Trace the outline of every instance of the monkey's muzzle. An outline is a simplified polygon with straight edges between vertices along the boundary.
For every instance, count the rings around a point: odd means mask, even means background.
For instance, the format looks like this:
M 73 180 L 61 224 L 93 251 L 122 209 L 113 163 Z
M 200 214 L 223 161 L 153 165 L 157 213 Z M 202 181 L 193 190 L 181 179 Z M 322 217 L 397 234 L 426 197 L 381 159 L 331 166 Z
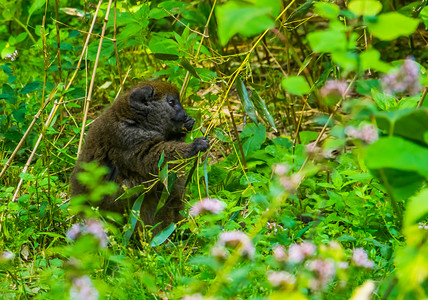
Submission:
M 189 116 L 187 116 L 184 122 L 183 126 L 186 131 L 191 131 L 195 122 L 195 120 Z

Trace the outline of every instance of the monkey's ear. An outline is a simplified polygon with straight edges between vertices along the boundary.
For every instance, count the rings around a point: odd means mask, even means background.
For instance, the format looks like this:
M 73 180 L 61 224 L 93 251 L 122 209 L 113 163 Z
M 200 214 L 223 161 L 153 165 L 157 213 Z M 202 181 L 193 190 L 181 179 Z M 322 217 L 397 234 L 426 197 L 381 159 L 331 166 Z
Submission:
M 129 97 L 129 99 L 130 105 L 137 108 L 144 105 L 153 98 L 154 93 L 154 89 L 153 87 L 149 85 L 142 86 L 144 87 L 134 89 L 131 93 Z

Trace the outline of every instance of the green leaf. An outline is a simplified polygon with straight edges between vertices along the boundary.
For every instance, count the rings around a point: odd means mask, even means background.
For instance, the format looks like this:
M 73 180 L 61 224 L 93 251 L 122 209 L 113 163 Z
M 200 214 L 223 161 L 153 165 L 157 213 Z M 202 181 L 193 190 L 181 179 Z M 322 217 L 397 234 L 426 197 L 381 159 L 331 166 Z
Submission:
M 307 34 L 307 38 L 311 47 L 314 52 L 329 52 L 346 51 L 348 43 L 346 35 L 344 31 L 333 29 L 335 30 L 328 29 L 330 30 L 312 32 Z
M 292 94 L 302 96 L 300 95 L 308 94 L 311 90 L 308 84 L 305 79 L 301 76 L 291 76 L 284 78 L 281 83 L 283 88 Z
M 255 111 L 254 105 L 253 104 L 250 100 L 245 86 L 241 79 L 237 77 L 235 82 L 235 86 L 237 90 L 240 99 L 245 111 L 252 120 L 257 124 L 257 117 Z
M 380 59 L 380 52 L 377 50 L 372 48 L 362 52 L 360 56 L 361 62 L 361 66 L 362 70 L 364 70 L 373 69 L 384 73 L 388 73 L 392 68 L 390 65 L 384 62 Z
M 244 185 L 253 184 L 265 184 L 269 183 L 270 180 L 262 175 L 258 173 L 251 172 L 247 172 L 246 176 L 242 176 L 240 180 L 240 184 Z
M 196 78 L 201 79 L 196 71 L 196 70 L 190 63 L 187 59 L 183 57 L 180 62 L 180 65 L 188 71 L 190 72 L 190 74 Z
M 214 128 L 214 133 L 215 137 L 219 139 L 220 141 L 229 143 L 230 142 L 233 140 L 220 128 Z
M 146 194 L 141 194 L 136 200 L 133 205 L 129 218 L 128 223 L 131 224 L 131 228 L 126 231 L 124 235 L 124 246 L 126 247 L 132 235 L 135 230 L 135 227 L 140 216 L 141 205 L 142 205 L 145 195 Z
M 397 199 L 405 199 L 414 194 L 419 189 L 421 185 L 428 177 L 428 148 L 421 146 L 398 137 L 389 137 L 385 138 L 381 138 L 376 142 L 368 147 L 365 154 L 365 159 L 366 165 L 375 177 L 382 181 L 385 186 L 390 188 Z
M 277 131 L 274 120 L 266 106 L 264 101 L 263 100 L 255 90 L 254 90 L 251 95 L 251 99 L 257 111 L 258 115 L 262 117 L 263 121 L 264 119 L 277 133 Z
M 388 135 L 392 135 L 402 137 L 406 139 L 414 141 L 420 144 L 428 146 L 425 136 L 428 132 L 428 110 L 424 109 L 415 110 L 411 109 L 405 109 L 397 111 L 377 113 L 376 118 L 376 122 L 379 128 L 386 131 Z
M 424 22 L 425 28 L 426 29 L 428 29 L 428 6 L 425 6 L 421 11 L 419 15 L 419 16 L 422 20 Z
M 325 18 L 332 20 L 336 19 L 338 17 L 340 10 L 339 6 L 333 3 L 327 2 L 315 2 L 314 5 L 314 13 L 315 13 Z
M 152 247 L 154 247 L 160 245 L 166 241 L 171 235 L 174 232 L 175 228 L 175 224 L 173 223 L 171 223 L 168 227 L 154 237 L 152 241 L 151 241 L 149 245 Z
M 384 137 L 386 138 L 381 138 L 376 142 L 367 148 L 366 157 L 366 165 L 371 169 L 379 169 L 390 168 L 400 170 L 414 171 L 427 178 L 428 178 L 428 148 L 420 146 L 404 139 L 397 137 Z
M 379 92 L 376 88 L 372 88 L 371 92 L 373 99 L 381 110 L 384 110 L 389 111 L 394 109 L 397 105 L 397 101 L 395 97 L 394 96 Z
M 36 11 L 42 8 L 43 5 L 45 4 L 46 0 L 36 0 L 32 1 L 32 4 L 28 11 L 27 25 L 30 19 L 32 14 Z
M 405 225 L 405 226 L 409 226 L 413 225 L 419 221 L 423 217 L 427 214 L 428 214 L 428 189 L 426 188 L 419 192 L 418 194 L 411 198 L 407 206 L 404 219 Z
M 161 172 L 166 169 L 166 178 L 164 178 L 165 174 L 159 175 L 164 186 L 162 193 L 156 208 L 155 215 L 160 211 L 165 204 L 176 181 L 177 177 L 176 173 L 172 172 L 168 174 L 168 168 L 164 168 L 167 167 L 167 163 Z
M 2 70 L 9 76 L 13 75 L 13 73 L 11 69 L 8 65 L 1 65 Z
M 369 21 L 367 25 L 369 29 L 370 33 L 381 40 L 389 41 L 397 38 L 401 36 L 406 36 L 410 35 L 418 28 L 419 20 L 413 18 L 407 17 L 399 13 L 395 12 L 389 12 L 380 15 L 373 21 Z
M 24 86 L 21 90 L 20 93 L 22 94 L 26 94 L 37 91 L 42 91 L 43 89 L 43 82 L 39 81 L 36 81 L 29 83 Z
M 274 27 L 274 18 L 278 13 L 281 1 L 277 0 L 263 1 L 265 0 L 255 0 L 251 6 L 244 2 L 238 1 L 230 1 L 222 5 L 216 6 L 216 13 L 218 28 L 218 33 L 221 45 L 225 45 L 231 37 L 238 33 L 244 36 L 249 37 L 260 33 L 269 28 Z
M 262 144 L 263 144 L 266 139 L 266 129 L 264 125 L 263 124 L 257 125 L 253 123 L 249 124 L 247 124 L 244 128 L 244 129 L 240 135 L 240 137 L 243 141 L 243 145 L 244 155 L 246 156 L 251 153 L 260 149 Z
M 158 54 L 169 54 L 175 56 L 179 56 L 178 45 L 174 40 L 166 38 L 162 36 L 155 35 L 150 39 L 149 46 L 150 49 L 153 53 Z
M 138 193 L 139 194 L 146 191 L 147 188 L 143 185 L 139 185 L 134 187 L 133 187 L 129 189 L 126 189 L 124 193 L 117 198 L 116 200 L 124 199 L 128 199 L 132 196 Z
M 160 168 L 164 160 L 165 153 L 163 152 L 165 151 L 163 151 L 159 160 L 158 164 L 158 168 Z
M 373 16 L 378 14 L 382 9 L 382 5 L 379 1 L 373 0 L 352 0 L 348 5 L 348 9 L 356 15 L 359 16 Z

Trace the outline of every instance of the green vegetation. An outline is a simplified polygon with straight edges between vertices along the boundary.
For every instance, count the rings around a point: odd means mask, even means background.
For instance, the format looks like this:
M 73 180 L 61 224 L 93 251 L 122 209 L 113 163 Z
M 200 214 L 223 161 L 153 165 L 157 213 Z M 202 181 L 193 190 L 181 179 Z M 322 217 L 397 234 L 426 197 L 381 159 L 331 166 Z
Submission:
M 92 1 L 0 0 L 0 275 L 0 299 L 96 299 L 371 299 L 424 299 L 428 298 L 428 99 L 428 50 L 428 2 L 391 0 L 307 1 L 256 0 L 202 1 Z M 187 139 L 207 135 L 212 145 L 208 153 L 198 156 L 186 190 L 185 221 L 169 227 L 154 238 L 149 232 L 135 235 L 138 212 L 118 218 L 84 206 L 86 200 L 97 201 L 117 187 L 103 181 L 105 170 L 89 163 L 80 179 L 90 187 L 88 196 L 69 200 L 69 177 L 88 124 L 120 93 L 143 79 L 167 80 L 179 87 L 188 113 L 196 120 L 195 129 Z M 83 211 L 90 217 L 83 223 L 76 223 L 76 215 Z M 168 185 L 168 168 L 164 168 L 158 179 Z M 138 210 L 143 198 L 133 206 Z M 187 165 L 188 174 L 194 164 Z

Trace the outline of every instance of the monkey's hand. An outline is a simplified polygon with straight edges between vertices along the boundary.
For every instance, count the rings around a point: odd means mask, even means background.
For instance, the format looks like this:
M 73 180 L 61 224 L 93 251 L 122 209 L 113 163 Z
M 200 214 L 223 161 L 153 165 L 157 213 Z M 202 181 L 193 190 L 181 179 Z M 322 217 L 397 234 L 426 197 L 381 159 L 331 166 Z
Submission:
M 195 121 L 194 119 L 189 116 L 187 116 L 186 121 L 185 119 L 184 125 L 183 125 L 186 131 L 191 131 L 194 125 Z
M 193 141 L 192 145 L 196 153 L 206 151 L 210 146 L 209 140 L 205 137 L 200 137 L 198 138 L 197 138 Z

